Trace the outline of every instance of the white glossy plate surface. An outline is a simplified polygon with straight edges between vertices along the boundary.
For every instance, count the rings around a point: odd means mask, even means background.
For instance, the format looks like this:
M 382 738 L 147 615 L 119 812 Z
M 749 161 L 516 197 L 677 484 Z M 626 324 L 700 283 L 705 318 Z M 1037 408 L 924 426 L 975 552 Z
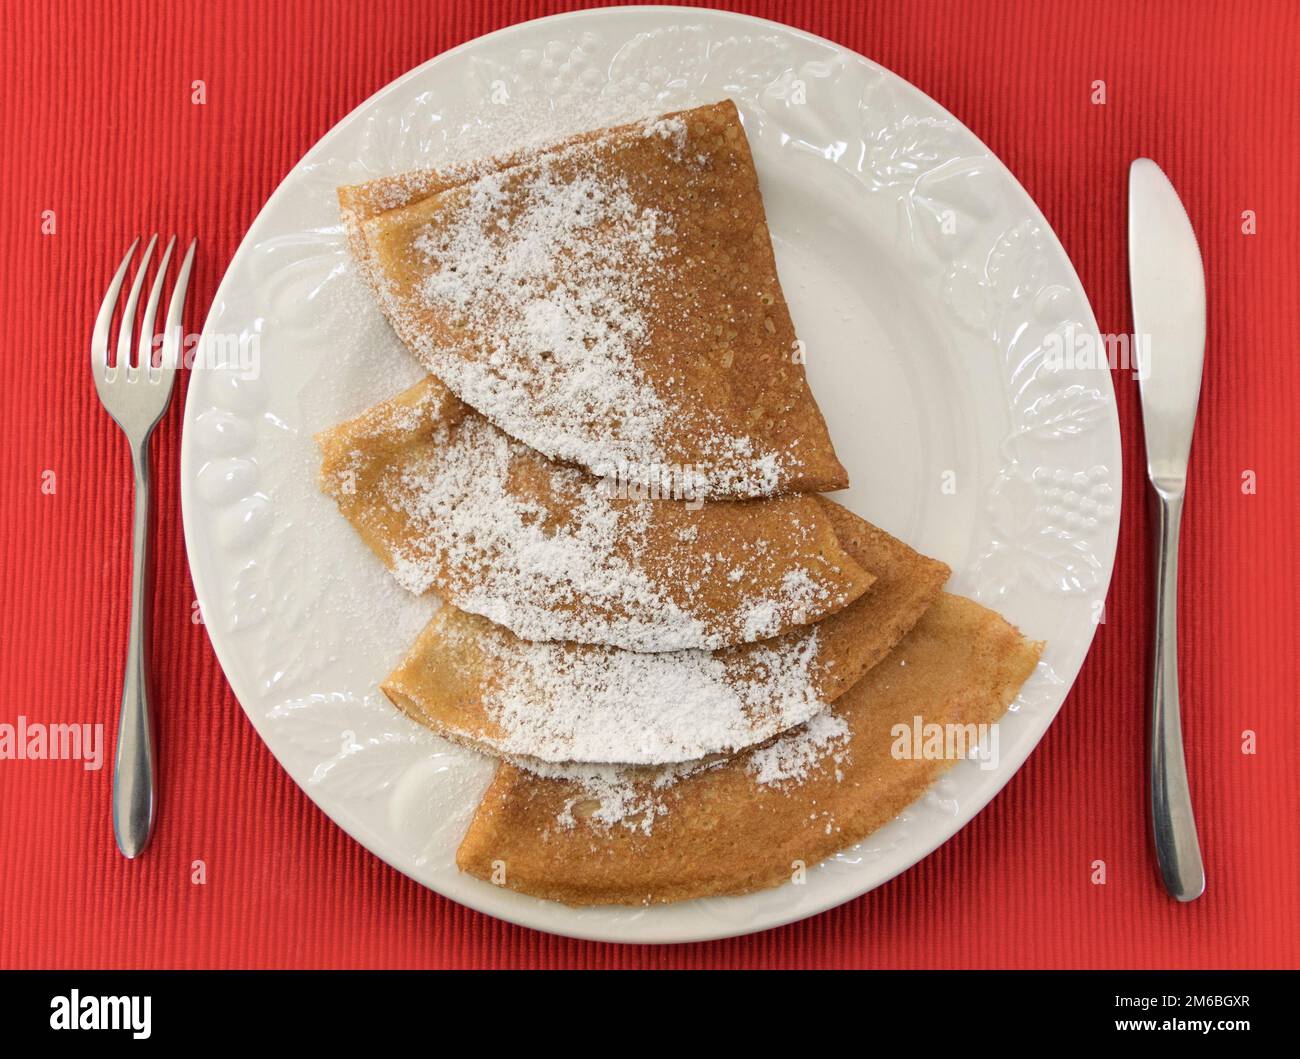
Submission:
M 1073 682 L 1094 634 L 1113 564 L 1120 494 L 1120 440 L 1107 368 L 1065 368 L 1050 352 L 1096 334 L 1095 318 L 1065 253 L 1022 187 L 973 135 L 920 91 L 856 54 L 784 26 L 724 13 L 672 8 L 616 8 L 551 18 L 510 28 L 448 52 L 389 85 L 329 132 L 287 177 L 250 229 L 219 289 L 203 332 L 209 367 L 193 372 L 185 414 L 182 494 L 188 555 L 208 632 L 238 700 L 278 760 L 326 813 L 377 855 L 420 882 L 476 909 L 539 929 L 593 939 L 655 942 L 696 940 L 755 931 L 813 914 L 862 894 L 915 863 L 960 828 L 1001 789 L 1043 735 Z M 951 589 L 992 605 L 1049 649 L 1001 728 L 997 768 L 965 760 L 892 824 L 808 874 L 807 882 L 757 894 L 649 909 L 570 909 L 493 887 L 456 871 L 454 849 L 493 767 L 487 760 L 438 740 L 393 710 L 376 687 L 436 605 L 400 591 L 327 499 L 315 492 L 315 433 L 414 382 L 419 372 L 371 303 L 346 255 L 333 188 L 418 165 L 506 150 L 533 139 L 726 97 L 740 106 L 760 174 L 783 285 L 808 356 L 808 373 L 854 487 L 839 497 L 855 511 L 955 568 Z

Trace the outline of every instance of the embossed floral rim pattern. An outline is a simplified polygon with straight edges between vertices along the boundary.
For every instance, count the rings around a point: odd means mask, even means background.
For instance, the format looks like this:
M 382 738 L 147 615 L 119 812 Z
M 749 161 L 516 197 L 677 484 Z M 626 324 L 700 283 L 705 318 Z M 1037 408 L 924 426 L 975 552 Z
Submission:
M 187 546 L 201 608 L 218 657 L 246 713 L 286 770 L 335 821 L 394 867 L 451 898 L 514 922 L 578 937 L 647 942 L 697 940 L 763 929 L 819 912 L 883 883 L 950 837 L 1002 788 L 1044 734 L 1078 672 L 1099 618 L 1115 553 L 1121 462 L 1111 379 L 1105 369 L 1063 369 L 1044 354 L 1050 336 L 1096 332 L 1093 316 L 1069 260 L 1030 199 L 988 149 L 932 100 L 883 69 L 828 42 L 773 23 L 697 9 L 617 8 L 556 17 L 510 28 L 448 52 L 390 85 L 342 121 L 294 168 L 251 227 L 214 299 L 204 336 L 237 336 L 260 353 L 259 373 L 237 359 L 195 374 L 188 393 L 182 459 L 182 490 Z M 343 246 L 333 199 L 334 186 L 438 160 L 502 149 L 536 114 L 577 129 L 596 112 L 611 117 L 670 109 L 726 96 L 740 105 L 765 185 L 783 276 L 793 254 L 812 271 L 835 254 L 834 236 L 816 236 L 781 203 L 816 200 L 844 213 L 835 222 L 873 239 L 906 289 L 916 330 L 905 335 L 901 371 L 952 382 L 942 399 L 925 397 L 908 417 L 882 426 L 881 436 L 920 428 L 908 468 L 863 464 L 881 496 L 912 492 L 883 524 L 904 535 L 946 519 L 960 528 L 961 545 L 932 543 L 956 569 L 953 587 L 1004 611 L 1050 649 L 1003 725 L 1000 765 L 991 771 L 963 761 L 894 823 L 808 874 L 805 884 L 747 896 L 650 909 L 572 909 L 541 902 L 462 876 L 454 869 L 454 846 L 492 768 L 482 758 L 444 744 L 392 711 L 375 686 L 433 606 L 394 591 L 312 488 L 312 432 L 392 392 L 415 373 L 357 284 Z M 818 389 L 841 451 L 871 452 L 873 440 L 837 391 L 881 389 L 866 360 L 841 354 Z M 836 268 L 825 264 L 827 281 L 791 298 L 799 322 L 841 313 L 845 327 L 870 329 L 871 306 L 856 316 L 843 308 L 855 295 L 823 293 Z M 914 482 L 934 473 L 967 483 L 957 516 Z M 917 335 L 931 336 L 947 355 L 926 366 Z

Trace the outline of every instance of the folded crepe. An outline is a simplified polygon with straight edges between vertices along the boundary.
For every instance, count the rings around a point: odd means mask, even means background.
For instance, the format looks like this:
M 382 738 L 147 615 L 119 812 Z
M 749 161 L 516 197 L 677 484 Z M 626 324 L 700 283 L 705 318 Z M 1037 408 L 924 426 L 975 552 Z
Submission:
M 835 613 L 863 594 L 874 579 L 842 549 L 827 511 L 815 496 L 799 495 L 751 501 L 692 502 L 645 499 L 546 458 L 512 439 L 452 395 L 437 379 L 430 378 L 317 438 L 323 453 L 319 484 L 403 585 L 416 593 L 432 588 L 459 609 L 483 616 L 526 640 L 563 640 L 643 651 L 714 649 L 777 636 Z
M 566 770 L 548 778 L 508 763 L 501 765 L 470 825 L 456 858 L 463 871 L 521 892 L 574 905 L 645 904 L 741 893 L 785 883 L 801 870 L 864 838 L 912 803 L 953 760 L 926 754 L 934 747 L 906 747 L 897 725 L 914 732 L 916 724 L 961 725 L 968 739 L 999 718 L 1036 665 L 1042 646 L 1028 641 L 998 615 L 964 598 L 942 594 L 889 656 L 873 668 L 828 711 L 770 743 L 717 764 L 630 771 L 590 765 L 585 776 Z
M 821 501 L 844 551 L 876 578 L 871 590 L 825 621 L 772 640 L 708 652 L 697 650 L 645 654 L 592 645 L 526 642 L 487 620 L 446 605 L 433 617 L 405 658 L 381 686 L 393 704 L 442 735 L 485 752 L 527 761 L 667 764 L 738 752 L 812 719 L 886 655 L 937 596 L 950 571 L 828 499 Z
M 735 105 L 725 102 L 585 135 L 539 150 L 444 171 L 421 171 L 338 189 L 341 211 L 351 245 L 395 329 L 424 367 L 493 423 L 539 452 L 603 476 L 620 467 L 633 477 L 653 477 L 663 467 L 691 468 L 707 497 L 747 497 L 842 488 L 848 484 L 806 380 L 802 352 L 780 287 L 753 160 Z

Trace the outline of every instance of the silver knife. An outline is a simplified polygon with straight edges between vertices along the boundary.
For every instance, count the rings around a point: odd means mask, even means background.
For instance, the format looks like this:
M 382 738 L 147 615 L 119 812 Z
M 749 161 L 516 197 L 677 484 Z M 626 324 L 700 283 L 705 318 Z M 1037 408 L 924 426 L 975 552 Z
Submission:
M 1175 189 L 1155 162 L 1141 157 L 1131 165 L 1129 181 L 1129 262 L 1135 345 L 1140 352 L 1139 383 L 1149 478 L 1157 498 L 1158 554 L 1155 587 L 1155 625 L 1151 688 L 1150 801 L 1156 854 L 1166 890 L 1180 901 L 1192 901 L 1204 892 L 1205 878 L 1188 785 L 1181 728 L 1177 667 L 1177 576 L 1179 535 L 1190 449 L 1201 384 L 1206 320 L 1203 265 L 1193 229 Z

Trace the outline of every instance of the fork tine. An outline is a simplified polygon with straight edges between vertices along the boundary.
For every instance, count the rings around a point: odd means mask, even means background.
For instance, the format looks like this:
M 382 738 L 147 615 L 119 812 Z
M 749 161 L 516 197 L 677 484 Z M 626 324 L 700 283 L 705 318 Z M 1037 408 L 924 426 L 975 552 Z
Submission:
M 143 315 L 137 349 L 137 362 L 140 367 L 150 373 L 153 367 L 153 355 L 154 322 L 163 284 L 169 263 L 177 238 L 173 236 L 167 245 L 157 271 Z
M 139 241 L 138 236 L 130 245 L 115 274 L 102 303 L 93 329 L 91 348 L 93 369 L 98 376 L 107 368 L 110 326 L 118 295 L 128 267 Z
M 136 307 L 147 269 L 157 238 L 156 233 L 150 240 L 146 247 L 129 293 L 122 317 L 118 337 L 116 368 L 121 369 L 131 367 L 130 361 L 131 341 Z
M 182 342 L 181 330 L 183 310 L 197 242 L 196 238 L 191 241 L 180 269 L 169 305 L 161 364 L 162 369 L 174 368 L 178 366 L 180 349 Z

